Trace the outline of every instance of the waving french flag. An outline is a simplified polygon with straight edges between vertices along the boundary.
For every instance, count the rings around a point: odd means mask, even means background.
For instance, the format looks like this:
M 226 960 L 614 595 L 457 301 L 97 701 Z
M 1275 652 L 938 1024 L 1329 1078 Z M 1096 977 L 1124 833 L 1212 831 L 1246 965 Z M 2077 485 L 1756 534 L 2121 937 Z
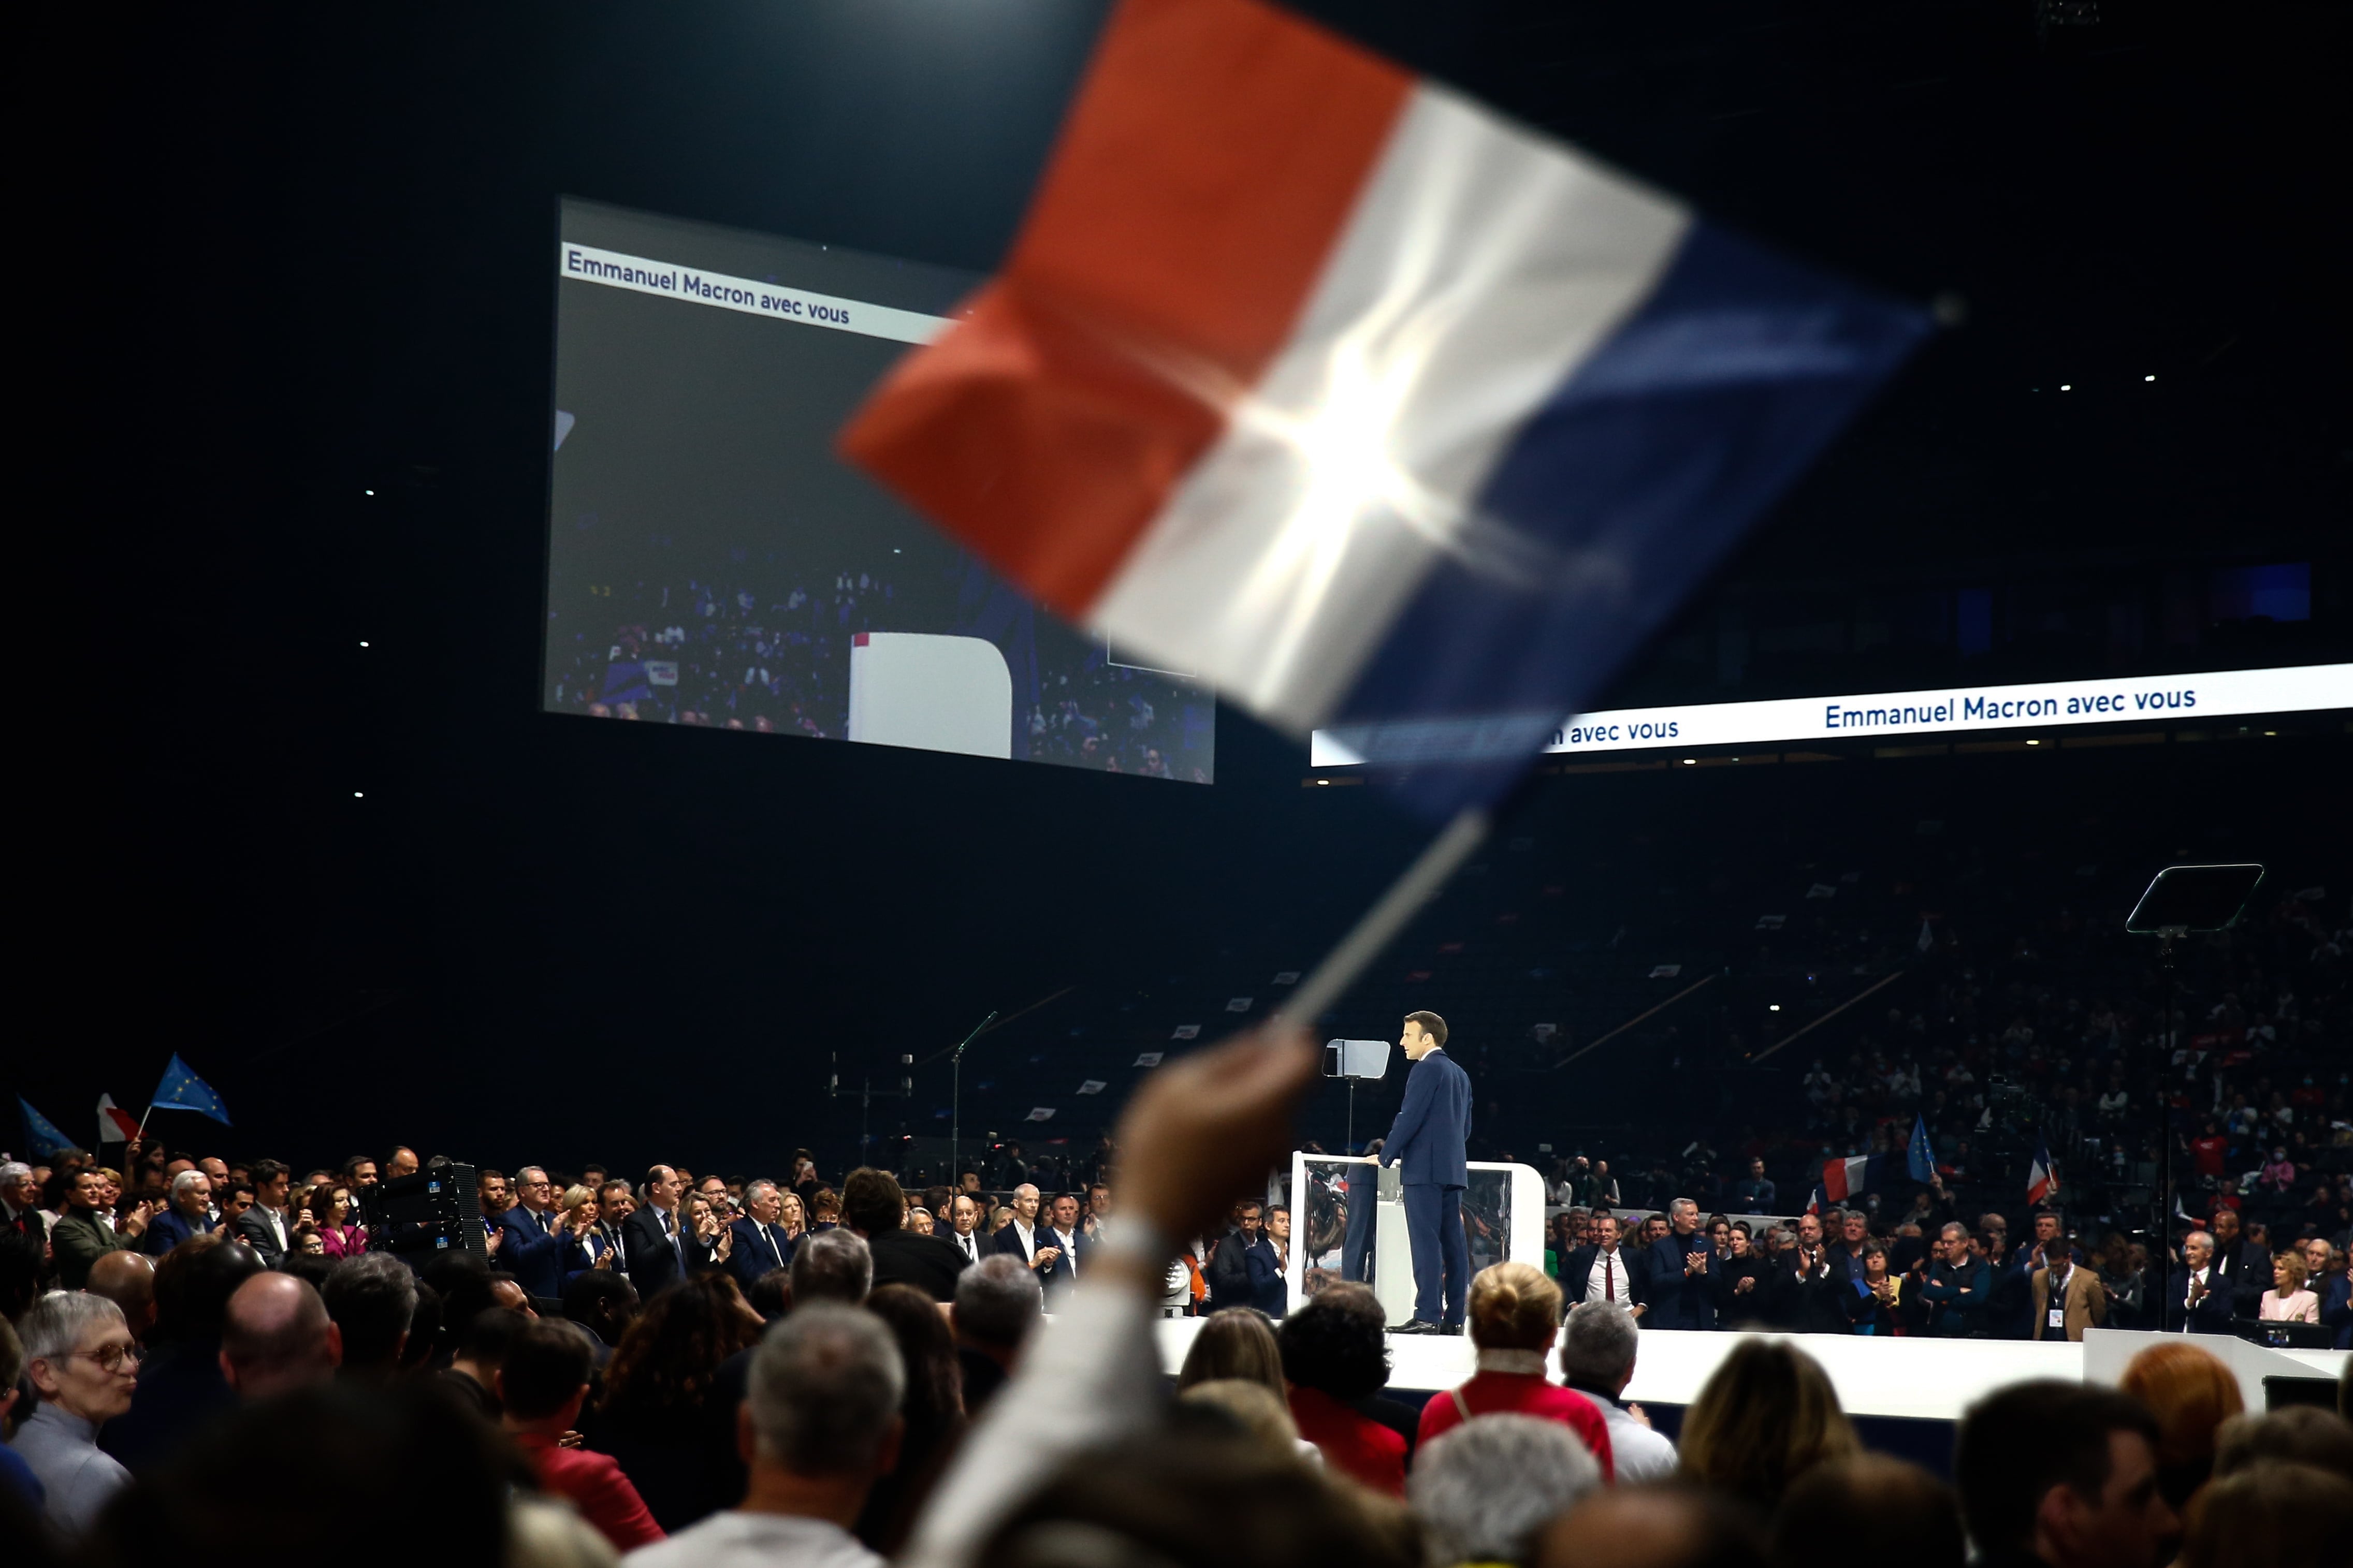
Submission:
M 1711 227 L 1673 199 L 1258 0 L 1125 0 L 1109 24 L 1009 261 L 939 340 L 900 363 L 842 436 L 845 451 L 1051 607 L 1169 668 L 1198 672 L 1253 711 L 1296 734 L 1324 726 L 1368 763 L 1524 763 L 1815 455 L 1928 331 L 1926 317 Z

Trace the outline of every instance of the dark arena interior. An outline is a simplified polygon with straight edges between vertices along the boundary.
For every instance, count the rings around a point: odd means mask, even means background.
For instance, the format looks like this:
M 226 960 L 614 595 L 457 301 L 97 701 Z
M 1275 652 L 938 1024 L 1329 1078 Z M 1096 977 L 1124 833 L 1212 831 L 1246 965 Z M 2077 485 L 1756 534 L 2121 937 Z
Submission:
M 1861 1547 L 2006 1568 L 2284 1568 L 2353 1561 L 2353 511 L 2341 5 L 2090 0 L 1400 5 L 1317 0 L 738 0 L 696 6 L 257 8 L 26 20 L 22 453 L 51 498 L 20 513 L 63 742 L 23 733 L 20 992 L 0 1135 L 0 1561 L 210 1568 L 296 1542 L 354 1563 L 667 1568 L 1283 1568 L 1343 1553 L 1369 1568 L 1788 1568 Z M 1581 295 L 1525 258 L 1590 221 L 1607 274 L 1645 201 L 1693 223 L 1514 412 L 1489 409 Z M 1771 266 L 1819 279 L 1804 331 L 1883 313 L 1916 338 L 1801 430 Z M 1347 354 L 1414 308 L 1431 386 L 1370 413 Z M 1386 724 L 1525 724 L 1557 725 L 1505 757 L 1377 752 Z M 1203 586 L 1232 534 L 1289 501 L 1256 439 L 1309 477 L 1239 587 Z M 1181 461 L 1145 460 L 1157 375 L 1189 397 Z M 1336 600 L 1271 580 L 1314 519 Z M 1598 561 L 1629 579 L 1587 599 L 1510 575 Z M 1546 216 L 1568 159 L 1622 205 Z M 1443 488 L 1455 437 L 1493 467 L 1440 507 Z M 1366 517 L 1437 540 L 1424 578 Z M 1381 268 L 1384 294 L 1335 331 L 1352 278 Z M 1510 508 L 1603 521 L 1566 542 Z M 1781 423 L 1690 392 L 1716 376 Z

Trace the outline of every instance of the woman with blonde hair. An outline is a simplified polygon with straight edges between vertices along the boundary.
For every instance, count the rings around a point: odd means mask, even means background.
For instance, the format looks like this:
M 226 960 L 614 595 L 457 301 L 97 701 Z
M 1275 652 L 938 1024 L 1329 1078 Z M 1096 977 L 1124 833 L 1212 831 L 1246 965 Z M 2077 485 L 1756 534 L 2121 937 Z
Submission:
M 2243 1399 L 2235 1376 L 2220 1358 L 2194 1343 L 2175 1341 L 2148 1347 L 2132 1359 L 2118 1384 L 2123 1392 L 2140 1400 L 2157 1418 L 2160 1431 L 2158 1455 L 2159 1487 L 2168 1503 L 2179 1513 L 2206 1484 L 2214 1464 L 2217 1433 L 2224 1422 L 2243 1411 Z
M 604 1217 L 597 1192 L 576 1183 L 564 1190 L 558 1204 L 560 1282 L 566 1287 L 580 1275 L 595 1269 L 615 1270 L 624 1266 L 612 1232 L 599 1223 Z
M 1264 1385 L 1281 1400 L 1288 1398 L 1280 1348 L 1273 1331 L 1263 1314 L 1247 1307 L 1224 1309 L 1203 1321 L 1184 1360 L 1178 1378 L 1179 1394 L 1202 1383 L 1228 1380 L 1246 1381 Z
M 2316 1325 L 2319 1321 L 2319 1300 L 2316 1294 L 2306 1287 L 2308 1264 L 2304 1257 L 2292 1247 L 2273 1259 L 2274 1288 L 2263 1292 L 2259 1302 L 2259 1318 L 2265 1321 L 2301 1321 Z
M 1476 1416 L 1514 1413 L 1567 1424 L 1599 1462 L 1605 1481 L 1614 1479 L 1614 1460 L 1606 1422 L 1598 1407 L 1585 1395 L 1548 1383 L 1544 1365 L 1558 1332 L 1562 1299 L 1560 1288 L 1538 1269 L 1525 1263 L 1504 1261 L 1481 1271 L 1471 1282 L 1467 1308 L 1469 1334 L 1478 1351 L 1477 1372 L 1466 1384 L 1432 1398 L 1424 1405 L 1416 1441 L 1421 1445 Z
M 1679 1441 L 1681 1474 L 1701 1485 L 1743 1501 L 1768 1515 L 1793 1482 L 1825 1462 L 1846 1459 L 1859 1451 L 1859 1443 L 1824 1371 L 1811 1357 L 1779 1342 L 1751 1338 L 1737 1346 L 1711 1376 L 1686 1414 Z

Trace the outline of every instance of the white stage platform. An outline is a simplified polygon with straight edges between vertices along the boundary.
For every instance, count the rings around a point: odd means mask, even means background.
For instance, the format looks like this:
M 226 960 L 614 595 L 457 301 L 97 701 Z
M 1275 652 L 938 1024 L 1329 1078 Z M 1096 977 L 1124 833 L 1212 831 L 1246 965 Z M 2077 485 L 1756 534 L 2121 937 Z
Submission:
M 2180 1336 L 2094 1329 L 2083 1344 L 1809 1334 L 1769 1335 L 1793 1342 L 1823 1365 L 1849 1415 L 1956 1421 L 1969 1404 L 1998 1386 L 2031 1377 L 2114 1383 L 2132 1356 L 2147 1344 Z M 1651 1331 L 1642 1334 L 1629 1400 L 1688 1405 L 1744 1333 Z M 2196 1336 L 2196 1342 L 2225 1359 L 2238 1374 L 2249 1409 L 2263 1409 L 2263 1375 L 2337 1376 L 2350 1352 L 2275 1352 L 2220 1336 Z M 1476 1352 L 1466 1336 L 1389 1336 L 1393 1388 L 1434 1391 L 1456 1386 L 1472 1373 Z M 1175 1375 L 1203 1319 L 1169 1319 L 1157 1324 L 1165 1370 Z

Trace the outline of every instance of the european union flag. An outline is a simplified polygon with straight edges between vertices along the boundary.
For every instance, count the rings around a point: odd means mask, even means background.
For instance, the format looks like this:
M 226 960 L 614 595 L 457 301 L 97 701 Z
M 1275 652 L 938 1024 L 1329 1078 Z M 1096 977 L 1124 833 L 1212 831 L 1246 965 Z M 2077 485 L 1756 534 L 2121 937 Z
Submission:
M 19 1105 L 26 1128 L 29 1151 L 35 1157 L 47 1157 L 74 1147 L 70 1141 L 50 1121 L 19 1095 Z
M 151 1103 L 151 1107 L 175 1107 L 192 1110 L 227 1125 L 230 1123 L 222 1100 L 209 1085 L 194 1074 L 177 1056 L 174 1053 Z
M 1915 1180 L 1925 1184 L 1930 1182 L 1936 1174 L 1936 1161 L 1923 1115 L 1915 1115 L 1915 1126 L 1907 1149 L 1907 1163 L 1910 1175 Z

